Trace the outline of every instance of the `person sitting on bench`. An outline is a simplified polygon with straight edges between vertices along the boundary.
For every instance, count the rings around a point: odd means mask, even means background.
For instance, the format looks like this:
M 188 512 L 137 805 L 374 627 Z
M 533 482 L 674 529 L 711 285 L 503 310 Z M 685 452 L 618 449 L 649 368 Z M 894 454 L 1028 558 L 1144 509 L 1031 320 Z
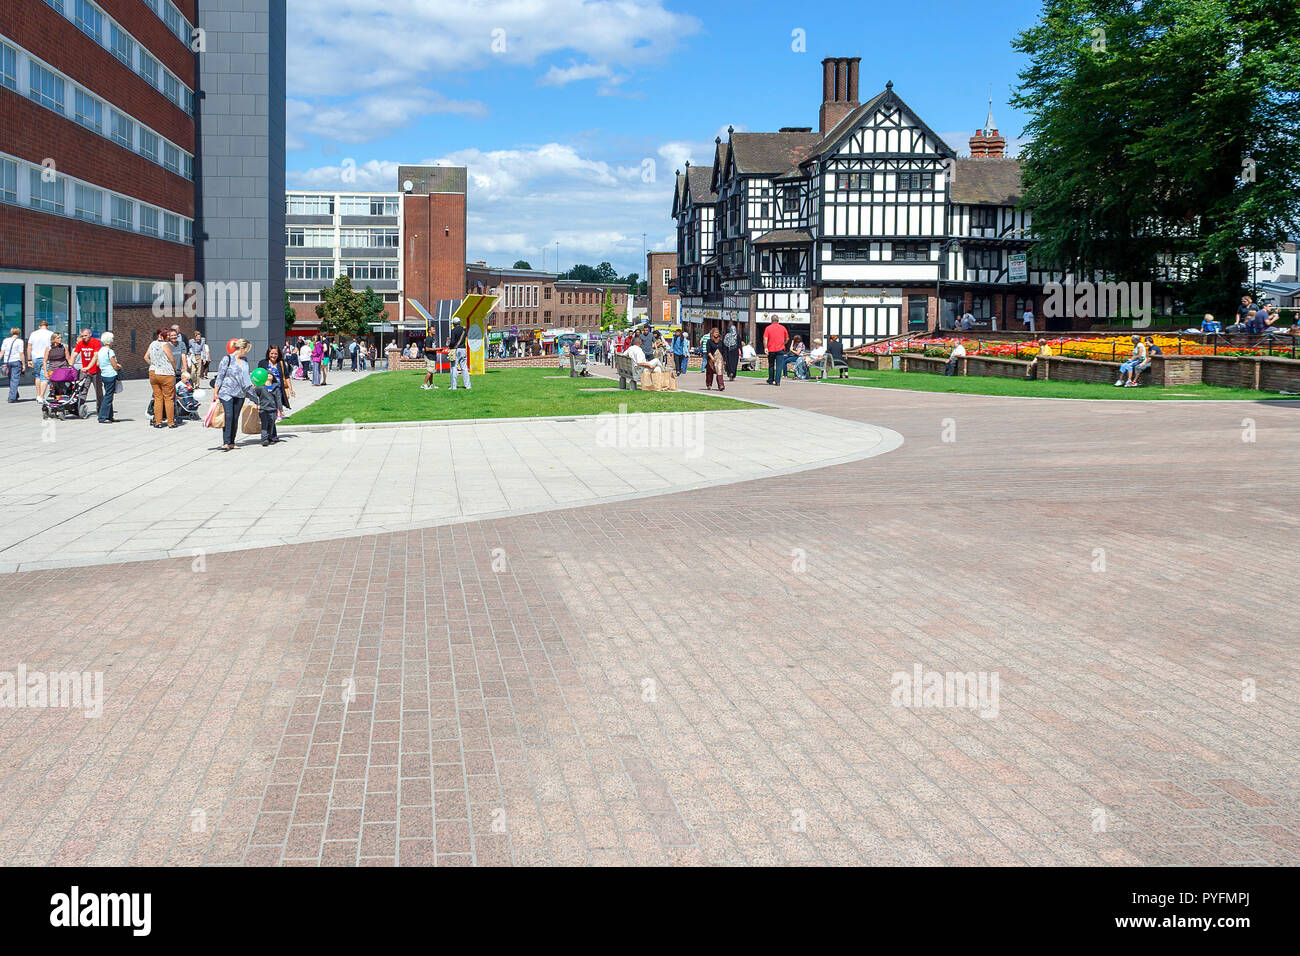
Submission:
M 959 363 L 961 359 L 966 357 L 966 351 L 962 342 L 958 340 L 950 355 L 945 367 L 944 376 L 951 376 L 955 375 Z
M 642 369 L 647 369 L 653 372 L 663 371 L 662 362 L 655 358 L 648 359 L 644 351 L 636 339 L 624 351 L 623 355 L 632 361 L 634 368 L 634 382 L 640 385 Z

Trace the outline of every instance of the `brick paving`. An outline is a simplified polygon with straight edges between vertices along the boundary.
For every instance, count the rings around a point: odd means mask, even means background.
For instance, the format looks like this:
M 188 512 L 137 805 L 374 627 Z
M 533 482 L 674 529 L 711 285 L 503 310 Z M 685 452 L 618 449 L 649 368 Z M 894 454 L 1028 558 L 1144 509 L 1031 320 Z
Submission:
M 1108 404 L 948 396 L 825 385 L 740 382 L 728 390 L 900 431 L 907 444 L 885 456 L 789 476 L 528 516 L 210 556 L 200 570 L 189 559 L 16 574 L 0 579 L 7 614 L 2 668 L 104 671 L 106 698 L 101 719 L 63 710 L 0 710 L 0 862 L 11 864 L 579 865 L 584 864 L 1293 864 L 1300 860 L 1295 740 L 1300 729 L 1299 619 L 1290 591 L 1298 554 L 1293 490 L 1300 408 L 1257 404 Z M 995 717 L 968 708 L 892 706 L 892 676 L 923 670 L 990 673 L 1000 680 Z

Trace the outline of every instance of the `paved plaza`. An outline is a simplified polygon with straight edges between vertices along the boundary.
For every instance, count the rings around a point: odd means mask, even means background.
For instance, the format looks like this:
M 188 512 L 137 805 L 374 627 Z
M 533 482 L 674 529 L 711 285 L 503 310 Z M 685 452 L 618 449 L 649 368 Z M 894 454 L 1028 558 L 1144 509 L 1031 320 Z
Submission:
M 570 424 L 451 426 L 300 435 L 282 448 L 212 454 L 198 429 L 131 435 L 119 458 L 107 442 L 53 451 L 85 466 L 48 469 L 25 439 L 9 443 L 5 495 L 47 494 L 58 518 L 0 553 L 0 564 L 95 558 L 93 519 L 139 523 L 139 548 L 182 549 L 229 514 L 246 541 L 276 504 L 304 521 L 275 529 L 276 546 L 0 576 L 6 614 L 0 670 L 103 672 L 103 716 L 67 709 L 0 709 L 0 861 L 10 864 L 580 865 L 585 864 L 1296 864 L 1300 859 L 1296 740 L 1300 732 L 1300 616 L 1290 595 L 1299 552 L 1294 486 L 1300 408 L 1293 404 L 1073 402 L 957 396 L 790 382 L 776 390 L 753 379 L 729 385 L 727 395 L 779 403 L 784 409 L 718 413 L 702 433 L 709 452 L 685 464 L 680 448 L 606 458 Z M 459 480 L 462 460 L 478 494 L 494 496 L 490 472 L 508 460 L 534 491 L 492 498 L 481 521 L 438 489 Z M 916 672 L 979 675 L 978 707 L 928 695 L 900 701 L 899 688 Z M 367 505 L 316 528 L 307 509 L 343 483 Z M 96 501 L 110 487 L 133 502 L 131 513 Z M 10 499 L 5 523 L 32 520 Z M 629 488 L 588 477 L 615 473 Z

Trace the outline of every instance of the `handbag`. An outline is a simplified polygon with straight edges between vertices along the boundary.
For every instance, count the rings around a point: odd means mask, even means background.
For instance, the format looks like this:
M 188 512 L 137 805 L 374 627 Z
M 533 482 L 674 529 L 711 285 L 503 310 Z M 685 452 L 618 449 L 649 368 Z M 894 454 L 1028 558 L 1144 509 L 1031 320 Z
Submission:
M 222 428 L 224 425 L 224 408 L 221 403 L 214 398 L 205 415 L 203 422 L 204 427 L 209 428 Z
M 124 392 L 124 386 L 120 376 L 117 376 L 114 382 L 113 389 L 114 394 L 119 394 Z

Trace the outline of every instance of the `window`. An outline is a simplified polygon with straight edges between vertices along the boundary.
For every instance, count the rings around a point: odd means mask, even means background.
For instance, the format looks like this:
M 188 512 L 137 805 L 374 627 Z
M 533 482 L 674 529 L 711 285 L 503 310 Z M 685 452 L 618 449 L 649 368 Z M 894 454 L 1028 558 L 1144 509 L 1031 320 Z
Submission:
M 61 114 L 65 112 L 65 81 L 51 72 L 45 69 L 33 60 L 29 60 L 29 95 L 31 99 Z
M 293 247 L 327 247 L 332 248 L 335 244 L 335 234 L 332 227 L 288 227 L 286 231 L 286 245 Z
M 396 260 L 384 261 L 354 260 L 345 260 L 342 264 L 343 271 L 354 281 L 366 281 L 397 280 L 398 265 Z
M 184 36 L 184 26 L 182 16 L 175 6 L 168 2 L 163 9 L 163 18 L 165 23 L 171 32 L 179 38 Z
M 110 125 L 111 129 L 111 137 L 114 141 L 128 149 L 134 150 L 135 123 L 125 115 L 113 109 L 111 113 Z
M 347 248 L 356 248 L 375 247 L 398 248 L 398 230 L 394 227 L 388 228 L 343 228 L 341 236 L 341 246 Z
M 194 180 L 194 157 L 187 153 L 184 157 L 184 174 L 187 179 Z
M 180 228 L 180 217 L 172 213 L 164 213 L 163 219 L 164 229 L 164 238 L 170 241 L 179 242 L 181 237 Z
M 57 12 L 64 15 L 64 9 L 63 0 L 46 0 L 47 5 L 53 8 Z
M 549 300 L 552 298 L 552 286 L 546 286 L 543 291 L 543 295 L 544 299 Z
M 832 247 L 832 260 L 841 262 L 862 261 L 867 261 L 869 257 L 869 243 L 865 242 L 843 241 L 836 241 Z
M 930 245 L 926 243 L 892 243 L 892 257 L 894 261 L 909 262 L 928 262 L 930 258 Z
M 671 269 L 663 269 L 663 284 L 668 287 L 671 283 Z
M 987 296 L 981 296 L 977 295 L 972 297 L 971 309 L 971 313 L 974 318 L 981 320 L 988 320 L 992 315 L 992 299 Z
M 836 191 L 853 190 L 871 190 L 871 174 L 862 172 L 841 172 L 835 174 Z
M 965 253 L 965 264 L 967 269 L 974 270 L 988 270 L 1000 268 L 1000 254 L 998 250 L 990 249 L 974 249 L 966 248 Z
M 899 191 L 913 191 L 934 190 L 934 174 L 918 172 L 899 172 L 897 176 Z
M 129 35 L 124 32 L 115 24 L 110 24 L 110 47 L 112 54 L 128 67 L 134 69 L 134 42 Z
M 159 137 L 155 134 L 141 127 L 139 131 L 139 151 L 141 155 L 153 162 L 157 163 L 159 159 Z
M 65 189 L 64 180 L 47 172 L 45 168 L 40 169 L 30 168 L 29 172 L 30 198 L 29 202 L 32 208 L 63 214 L 65 201 L 64 197 Z
M 139 68 L 140 75 L 152 86 L 156 88 L 160 88 L 159 74 L 160 64 L 152 56 L 141 49 L 139 55 L 140 59 Z
M 76 0 L 74 21 L 77 27 L 97 42 L 101 42 L 103 19 L 102 13 L 91 3 L 86 0 Z
M 74 114 L 77 122 L 98 133 L 103 133 L 103 105 L 100 101 L 81 89 L 76 89 L 74 97 Z
M 103 201 L 104 195 L 102 191 L 82 184 L 76 184 L 74 189 L 75 205 L 75 217 L 92 222 L 103 222 Z
M 121 229 L 134 230 L 134 205 L 132 201 L 119 196 L 113 196 L 111 202 L 111 225 Z
M 178 105 L 182 102 L 180 94 L 180 84 L 178 78 L 169 72 L 163 73 L 163 82 L 162 91 L 167 98 Z
M 181 152 L 179 148 L 169 142 L 163 141 L 163 163 L 164 167 L 173 172 L 179 174 L 180 170 L 180 162 Z
M 977 207 L 972 209 L 971 214 L 971 227 L 978 229 L 991 229 L 997 227 L 998 214 L 997 210 L 992 208 Z
M 398 216 L 400 201 L 397 196 L 342 196 L 340 200 L 340 214 L 351 216 Z
M 292 195 L 287 198 L 287 213 L 293 215 L 333 215 L 334 211 L 333 196 L 312 196 Z
M 16 57 L 16 51 L 6 44 L 0 43 L 0 85 L 15 91 L 17 90 Z
M 334 277 L 334 264 L 332 260 L 320 259 L 288 259 L 286 263 L 286 279 L 333 281 Z
M 783 212 L 787 214 L 797 214 L 799 211 L 799 187 L 790 185 L 782 186 L 782 202 Z
M 139 230 L 142 234 L 155 237 L 159 235 L 159 211 L 155 208 L 143 205 L 141 205 L 139 210 L 140 214 L 140 225 Z
M 183 219 L 183 239 L 186 244 L 193 245 L 194 240 L 193 227 L 193 221 L 189 219 Z
M 17 164 L 14 160 L 0 159 L 0 201 L 11 203 L 17 203 Z

